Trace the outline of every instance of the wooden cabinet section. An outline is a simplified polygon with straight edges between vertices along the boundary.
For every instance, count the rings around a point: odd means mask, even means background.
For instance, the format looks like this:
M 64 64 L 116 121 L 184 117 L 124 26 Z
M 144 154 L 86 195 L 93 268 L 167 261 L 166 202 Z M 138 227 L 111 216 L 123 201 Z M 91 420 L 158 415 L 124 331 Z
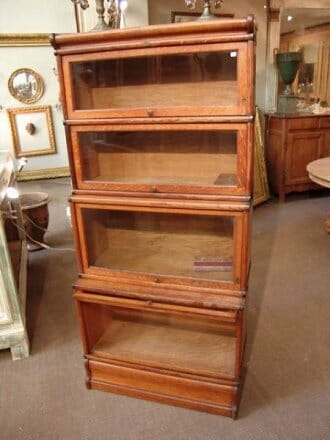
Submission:
M 182 193 L 223 195 L 246 195 L 250 193 L 251 179 L 249 162 L 251 155 L 252 124 L 207 124 L 160 124 L 108 125 L 82 126 L 70 126 L 70 135 L 72 146 L 73 159 L 77 180 L 77 188 L 86 191 L 96 190 L 117 192 L 124 191 L 135 193 L 139 192 L 163 194 Z M 189 156 L 189 165 L 186 163 Z
M 281 200 L 284 200 L 286 194 L 290 192 L 307 190 L 317 188 L 317 186 L 310 179 L 306 170 L 307 164 L 321 157 L 326 157 L 330 155 L 329 143 L 330 137 L 330 117 L 325 115 L 267 115 L 266 122 L 267 131 L 266 152 L 267 164 L 271 187 L 273 191 L 279 194 Z
M 224 38 L 217 23 L 209 27 L 207 40 L 203 39 L 195 23 L 186 25 L 192 32 L 189 38 L 183 39 L 179 28 L 168 26 L 162 32 L 162 37 L 153 29 L 136 29 L 134 33 L 134 41 L 129 41 L 129 35 L 133 30 L 127 31 L 126 36 L 115 30 L 111 43 L 112 47 L 105 51 L 89 54 L 88 58 L 83 54 L 68 54 L 63 60 L 63 73 L 65 78 L 67 111 L 69 119 L 76 118 L 143 117 L 180 116 L 248 115 L 253 111 L 254 101 L 248 91 L 247 80 L 253 76 L 254 48 L 252 41 L 246 41 L 243 19 L 232 31 L 231 37 Z M 127 38 L 119 47 L 117 37 Z M 79 40 L 82 46 L 87 39 L 83 36 Z M 71 38 L 60 37 L 63 44 Z M 65 47 L 63 53 L 68 52 Z M 162 44 L 159 38 L 164 39 Z
M 141 279 L 172 284 L 182 284 L 208 287 L 247 290 L 247 272 L 249 253 L 249 212 L 232 211 L 178 210 L 167 208 L 166 212 L 159 208 L 141 210 L 136 208 L 128 207 L 124 209 L 111 203 L 111 198 L 105 203 L 94 204 L 84 203 L 82 197 L 78 203 L 73 197 L 73 210 L 77 223 L 77 234 L 80 244 L 80 252 L 83 272 L 100 276 L 113 276 L 136 280 Z
M 245 338 L 245 301 L 248 285 L 253 168 L 254 98 L 254 19 L 250 18 L 176 24 L 104 32 L 53 36 L 53 42 L 58 59 L 73 187 L 71 205 L 79 271 L 79 277 L 74 287 L 84 352 L 88 387 L 177 405 L 234 417 L 237 413 L 241 388 Z

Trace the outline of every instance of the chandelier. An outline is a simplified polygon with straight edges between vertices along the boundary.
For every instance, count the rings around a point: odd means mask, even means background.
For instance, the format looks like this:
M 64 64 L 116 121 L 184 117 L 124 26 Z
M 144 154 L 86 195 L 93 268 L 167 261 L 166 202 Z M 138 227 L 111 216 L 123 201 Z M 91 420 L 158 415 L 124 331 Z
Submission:
M 204 4 L 203 11 L 202 15 L 197 19 L 199 20 L 212 20 L 216 18 L 216 17 L 211 11 L 211 0 L 204 0 Z M 186 6 L 190 9 L 194 9 L 196 5 L 196 0 L 185 0 L 185 2 Z M 213 0 L 215 10 L 221 7 L 223 3 L 223 0 Z

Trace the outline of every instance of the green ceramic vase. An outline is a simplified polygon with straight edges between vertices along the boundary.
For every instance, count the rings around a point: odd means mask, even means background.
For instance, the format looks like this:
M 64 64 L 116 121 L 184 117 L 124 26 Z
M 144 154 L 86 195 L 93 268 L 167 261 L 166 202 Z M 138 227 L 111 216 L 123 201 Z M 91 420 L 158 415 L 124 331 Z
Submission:
M 292 84 L 296 76 L 300 64 L 302 59 L 300 52 L 280 52 L 276 54 L 276 63 L 282 79 L 286 87 L 282 95 L 293 95 L 291 84 Z

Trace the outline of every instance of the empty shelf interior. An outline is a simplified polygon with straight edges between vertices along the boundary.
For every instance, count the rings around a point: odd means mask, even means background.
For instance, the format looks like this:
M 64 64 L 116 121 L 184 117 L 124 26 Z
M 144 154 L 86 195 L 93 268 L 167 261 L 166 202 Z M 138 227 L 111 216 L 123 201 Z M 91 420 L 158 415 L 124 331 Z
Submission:
M 155 313 L 139 312 L 114 312 L 111 317 L 101 336 L 97 341 L 92 349 L 92 354 L 137 364 L 142 364 L 170 370 L 193 372 L 197 374 L 212 376 L 234 376 L 235 366 L 236 341 L 233 324 L 227 323 L 212 322 L 168 315 L 159 316 Z

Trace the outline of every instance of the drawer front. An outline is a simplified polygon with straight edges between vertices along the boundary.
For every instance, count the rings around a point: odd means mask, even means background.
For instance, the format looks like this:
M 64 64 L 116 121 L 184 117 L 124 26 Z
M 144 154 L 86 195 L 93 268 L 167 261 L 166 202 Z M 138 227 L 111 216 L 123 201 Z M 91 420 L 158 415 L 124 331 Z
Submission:
M 184 116 L 245 115 L 254 113 L 254 99 L 251 95 L 254 73 L 254 42 L 243 43 L 235 42 L 234 43 L 202 44 L 184 46 L 164 47 L 117 51 L 90 54 L 87 61 L 85 55 L 73 55 L 63 56 L 63 73 L 67 98 L 68 119 L 127 117 L 140 117 L 149 118 L 165 116 Z
M 151 371 L 167 374 L 180 374 L 186 377 L 203 377 L 215 381 L 237 381 L 239 377 L 242 355 L 242 312 L 228 310 L 224 311 L 214 311 L 139 301 L 127 300 L 81 292 L 76 292 L 75 297 L 77 303 L 85 354 L 90 359 L 140 368 L 147 368 Z
M 291 130 L 300 130 L 317 129 L 319 126 L 319 118 L 317 117 L 312 117 L 308 118 L 300 117 L 302 118 L 291 119 L 290 117 L 288 124 L 288 129 Z
M 78 189 L 125 192 L 142 192 L 156 194 L 173 193 L 182 194 L 251 195 L 252 151 L 253 124 L 174 124 L 162 126 L 158 125 L 134 125 L 130 127 L 126 125 L 74 126 L 70 127 L 70 139 L 73 155 L 73 165 Z
M 241 290 L 247 290 L 247 272 L 249 253 L 248 249 L 250 220 L 249 212 L 207 211 L 182 209 L 138 207 L 131 206 L 125 207 L 111 204 L 111 199 L 107 199 L 102 203 L 83 203 L 81 197 L 79 202 L 73 202 L 73 217 L 77 226 L 76 239 L 79 250 L 80 269 L 84 274 L 102 278 L 116 277 L 117 281 L 133 280 L 137 282 L 154 283 L 159 286 L 166 284 Z
M 107 391 L 179 406 L 190 408 L 226 416 L 230 417 L 234 415 L 236 411 L 236 405 L 238 398 L 238 390 L 237 386 L 229 386 L 216 384 L 149 372 L 127 367 L 121 367 L 101 362 L 93 361 L 89 361 L 88 366 L 90 373 L 90 387 L 93 389 Z
M 325 116 L 327 117 L 320 117 L 320 127 L 323 128 L 329 128 L 330 130 L 330 116 Z

